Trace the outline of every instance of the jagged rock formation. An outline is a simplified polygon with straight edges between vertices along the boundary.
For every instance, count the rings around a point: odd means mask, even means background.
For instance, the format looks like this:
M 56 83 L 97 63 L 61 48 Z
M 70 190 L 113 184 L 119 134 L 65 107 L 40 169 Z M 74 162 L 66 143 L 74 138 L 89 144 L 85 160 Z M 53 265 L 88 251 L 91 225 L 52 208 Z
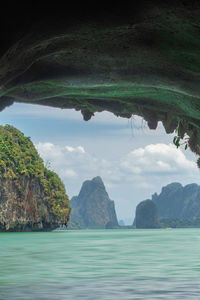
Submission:
M 78 228 L 100 229 L 104 229 L 117 228 L 118 224 L 115 210 L 114 201 L 110 200 L 102 180 L 100 177 L 96 177 L 91 180 L 88 180 L 84 182 L 81 188 L 79 195 L 72 198 L 70 202 L 71 211 L 69 226 L 69 228 L 74 227 L 70 225 L 77 224 Z
M 170 219 L 191 219 L 200 218 L 200 186 L 196 184 L 189 184 L 183 187 L 180 183 L 172 183 L 164 187 L 159 195 L 156 193 L 152 195 L 152 199 L 157 206 L 158 210 L 158 218 L 161 219 L 165 218 Z
M 143 229 L 158 228 L 159 226 L 157 215 L 157 209 L 156 205 L 153 201 L 148 199 L 139 203 L 136 208 L 135 224 L 137 229 Z
M 18 130 L 11 126 L 7 125 L 4 127 L 0 126 L 0 231 L 26 231 L 51 230 L 56 228 L 61 224 L 67 224 L 70 211 L 68 198 L 66 194 L 64 186 L 57 174 L 45 168 L 42 160 L 39 156 L 32 142 Z
M 67 12 L 60 4 L 52 5 L 38 5 L 34 2 L 28 4 L 29 14 L 18 2 L 16 6 L 9 5 L 7 14 L 4 10 L 5 20 L 2 15 L 2 28 L 8 29 L 8 35 L 2 36 L 1 44 L 0 75 L 0 105 L 1 109 L 15 102 L 36 103 L 64 108 L 74 108 L 81 111 L 85 120 L 89 120 L 97 111 L 109 110 L 118 116 L 130 118 L 134 113 L 145 118 L 150 128 L 156 128 L 158 120 L 162 121 L 167 133 L 172 132 L 179 123 L 178 135 L 182 136 L 186 131 L 191 138 L 189 145 L 192 151 L 200 154 L 200 92 L 200 40 L 199 36 L 200 20 L 200 6 L 199 1 L 189 0 L 160 1 L 156 0 L 148 1 L 141 0 L 137 5 L 133 2 L 127 6 L 115 3 L 114 7 L 109 7 L 108 2 L 104 7 L 103 2 L 93 1 L 86 4 L 84 1 L 78 14 L 76 5 Z

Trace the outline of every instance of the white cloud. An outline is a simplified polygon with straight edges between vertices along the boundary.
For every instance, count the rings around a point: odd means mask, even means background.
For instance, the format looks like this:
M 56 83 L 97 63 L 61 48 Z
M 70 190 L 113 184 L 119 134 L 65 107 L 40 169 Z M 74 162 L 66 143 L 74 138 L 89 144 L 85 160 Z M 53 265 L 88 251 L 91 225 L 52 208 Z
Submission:
M 70 152 L 72 152 L 85 153 L 85 151 L 84 147 L 80 146 L 77 147 L 65 146 L 65 149 Z
M 166 171 L 172 171 L 173 170 L 171 166 L 169 164 L 159 160 L 158 162 L 157 160 L 157 165 L 159 166 L 161 170 Z
M 196 164 L 192 161 L 188 160 L 181 150 L 182 149 L 177 149 L 174 145 L 170 144 L 169 145 L 165 144 L 150 144 L 145 147 L 134 150 L 127 154 L 122 160 L 120 165 L 122 170 L 125 171 L 138 174 L 144 174 L 142 175 L 149 174 L 162 174 L 164 175 L 168 173 L 187 172 L 191 173 L 192 172 L 196 172 L 197 170 Z
M 108 186 L 118 185 L 121 183 L 125 183 L 136 185 L 145 188 L 152 186 L 152 181 L 160 180 L 160 176 L 174 175 L 181 174 L 182 176 L 190 174 L 194 174 L 198 172 L 196 165 L 193 161 L 188 160 L 183 152 L 171 144 L 150 144 L 143 148 L 135 149 L 119 159 L 118 161 L 114 160 L 109 161 L 104 158 L 98 158 L 85 151 L 84 147 L 80 146 L 75 147 L 70 145 L 62 146 L 56 145 L 52 143 L 40 143 L 36 146 L 39 152 L 44 161 L 50 161 L 52 169 L 54 169 L 64 180 L 69 178 L 82 181 L 88 178 L 99 175 L 105 180 Z

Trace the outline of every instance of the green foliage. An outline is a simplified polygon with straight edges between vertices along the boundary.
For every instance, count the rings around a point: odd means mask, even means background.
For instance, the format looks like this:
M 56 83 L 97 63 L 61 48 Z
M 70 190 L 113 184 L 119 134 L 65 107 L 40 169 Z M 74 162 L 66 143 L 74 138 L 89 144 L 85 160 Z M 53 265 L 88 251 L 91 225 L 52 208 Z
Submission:
M 182 139 L 181 136 L 179 134 L 179 127 L 180 123 L 179 123 L 175 130 L 175 131 L 177 134 L 173 139 L 173 144 L 178 148 L 182 145 L 184 145 L 184 148 L 186 151 L 189 145 L 189 137 L 185 133 Z
M 70 210 L 68 197 L 66 194 L 65 188 L 62 182 L 56 173 L 47 169 L 44 165 L 43 161 L 38 154 L 34 146 L 29 137 L 25 137 L 24 134 L 17 129 L 9 125 L 4 126 L 0 126 L 0 176 L 6 179 L 11 179 L 15 181 L 15 185 L 17 188 L 20 195 L 22 192 L 22 188 L 20 184 L 20 177 L 27 177 L 31 179 L 37 179 L 39 182 L 44 192 L 44 200 L 49 202 L 50 209 L 53 214 L 59 218 L 61 222 L 64 222 L 69 215 Z
M 180 145 L 180 138 L 181 140 L 180 136 L 175 136 L 173 140 L 174 145 L 178 148 Z
M 173 140 L 173 144 L 178 148 L 182 145 L 184 145 L 184 148 L 186 151 L 189 145 L 188 142 L 189 142 L 189 138 L 187 136 L 186 134 L 183 138 L 182 140 L 180 136 L 175 136 Z
M 64 185 L 56 173 L 46 168 L 44 168 L 44 177 L 42 178 L 42 182 L 44 189 L 44 191 L 49 200 L 49 202 L 51 205 L 52 213 L 60 218 L 63 223 L 64 223 L 65 217 L 69 215 L 70 211 L 69 202 L 68 198 L 66 195 L 66 193 Z
M 26 138 L 20 131 L 10 125 L 6 125 L 5 127 L 0 126 L 0 169 L 4 176 L 4 177 L 15 178 L 19 178 L 19 176 L 23 174 L 27 176 L 34 176 L 38 177 L 40 176 L 44 176 L 44 168 L 42 159 L 39 156 L 33 144 L 30 140 L 30 138 Z

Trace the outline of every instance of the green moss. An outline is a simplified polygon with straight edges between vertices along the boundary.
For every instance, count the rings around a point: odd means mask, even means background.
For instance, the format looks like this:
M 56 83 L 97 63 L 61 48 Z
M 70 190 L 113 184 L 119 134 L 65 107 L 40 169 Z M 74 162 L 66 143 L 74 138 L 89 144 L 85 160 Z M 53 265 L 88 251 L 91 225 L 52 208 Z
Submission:
M 41 181 L 44 188 L 45 193 L 48 198 L 49 196 L 49 201 L 51 205 L 51 209 L 52 213 L 62 219 L 63 223 L 64 222 L 64 218 L 69 215 L 70 211 L 69 203 L 68 201 L 68 197 L 66 197 L 66 193 L 64 185 L 56 173 L 46 168 L 44 168 L 44 176 Z
M 16 188 L 17 188 L 19 195 L 22 193 L 22 187 L 20 183 L 20 178 L 25 177 L 38 180 L 41 187 L 44 192 L 44 199 L 49 202 L 50 209 L 53 214 L 59 218 L 60 222 L 64 222 L 69 215 L 70 210 L 69 205 L 69 200 L 66 194 L 65 187 L 60 179 L 57 174 L 45 168 L 43 161 L 38 154 L 34 146 L 29 137 L 25 137 L 24 134 L 12 126 L 7 125 L 5 126 L 0 126 L 0 170 L 1 176 L 5 179 L 10 179 L 14 180 Z

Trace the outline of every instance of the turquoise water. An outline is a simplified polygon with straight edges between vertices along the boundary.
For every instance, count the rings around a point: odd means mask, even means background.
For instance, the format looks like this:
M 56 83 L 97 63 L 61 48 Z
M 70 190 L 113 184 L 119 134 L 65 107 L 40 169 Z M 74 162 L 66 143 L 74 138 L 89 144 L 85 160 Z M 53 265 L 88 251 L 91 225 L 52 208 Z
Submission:
M 161 230 L 96 230 L 64 231 L 45 233 L 0 233 L 0 300 L 14 299 L 29 300 L 51 299 L 55 300 L 72 299 L 89 299 L 93 300 L 104 299 L 120 299 L 124 300 L 129 299 L 200 299 L 200 229 L 165 229 Z

